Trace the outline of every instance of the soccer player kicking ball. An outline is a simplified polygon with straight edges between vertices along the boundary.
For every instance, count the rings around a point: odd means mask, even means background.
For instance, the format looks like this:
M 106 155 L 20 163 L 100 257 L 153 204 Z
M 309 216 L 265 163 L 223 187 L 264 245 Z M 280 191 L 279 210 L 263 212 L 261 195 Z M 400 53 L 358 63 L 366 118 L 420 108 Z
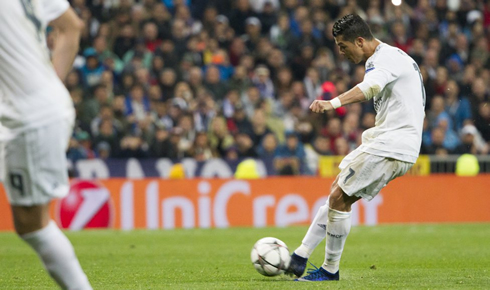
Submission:
M 36 251 L 44 266 L 56 283 L 63 289 L 90 290 L 91 286 L 81 267 L 70 242 L 50 218 L 49 205 L 52 199 L 67 196 L 69 188 L 65 152 L 72 130 L 75 114 L 73 104 L 69 94 L 62 82 L 71 68 L 79 46 L 79 40 L 83 24 L 66 0 L 0 0 L 0 104 L 2 125 L 10 131 L 11 135 L 5 147 L 5 175 L 3 179 L 12 211 L 15 229 L 18 235 Z M 46 27 L 49 23 L 57 34 L 51 61 L 45 38 Z
M 329 101 L 315 100 L 310 107 L 313 112 L 322 113 L 349 104 L 374 99 L 374 106 L 377 113 L 375 127 L 366 130 L 362 136 L 362 144 L 343 159 L 339 167 L 341 171 L 332 185 L 326 204 L 320 208 L 300 246 L 294 251 L 288 272 L 299 277 L 303 275 L 308 258 L 321 241 L 326 238 L 325 260 L 321 267 L 296 281 L 318 281 L 339 280 L 339 264 L 344 245 L 351 226 L 351 205 L 361 198 L 369 200 L 375 197 L 384 186 L 392 180 L 405 174 L 412 166 L 418 157 L 421 141 L 425 102 L 425 93 L 422 77 L 415 61 L 401 50 L 381 42 L 374 38 L 367 24 L 357 15 L 347 15 L 336 21 L 333 27 L 333 35 L 342 55 L 354 63 L 366 62 L 364 80 L 359 84 L 345 93 Z

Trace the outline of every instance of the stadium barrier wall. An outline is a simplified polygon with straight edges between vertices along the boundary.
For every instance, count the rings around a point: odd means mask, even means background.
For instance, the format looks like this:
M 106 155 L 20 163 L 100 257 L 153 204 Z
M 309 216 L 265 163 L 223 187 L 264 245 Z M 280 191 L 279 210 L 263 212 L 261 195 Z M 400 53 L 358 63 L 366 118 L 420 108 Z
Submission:
M 93 159 L 81 160 L 75 163 L 70 163 L 69 168 L 73 176 L 83 179 L 136 178 L 169 178 L 172 167 L 177 161 L 165 158 L 153 159 L 140 159 L 131 158 L 127 159 L 110 159 L 106 160 L 98 159 Z M 232 178 L 236 170 L 237 166 L 241 160 L 228 160 L 215 158 L 205 161 L 197 161 L 192 158 L 183 158 L 180 162 L 184 168 L 187 178 Z M 319 158 L 318 163 L 318 169 L 315 175 L 323 177 L 334 177 L 339 173 L 338 165 L 345 156 L 324 156 Z M 418 158 L 417 162 L 408 173 L 410 175 L 417 175 L 424 176 L 430 174 L 431 164 L 429 156 L 422 156 Z M 257 169 L 259 176 L 264 177 L 274 175 L 273 160 L 271 157 L 266 159 L 256 159 L 257 165 Z M 303 169 L 302 174 L 307 174 Z
M 223 228 L 241 226 L 251 226 L 258 227 L 273 226 L 306 225 L 312 220 L 318 208 L 324 204 L 333 179 L 312 177 L 274 177 L 265 179 L 247 180 L 225 179 L 201 179 L 179 180 L 143 179 L 72 180 L 70 194 L 65 198 L 54 203 L 51 210 L 52 216 L 62 228 L 76 230 L 87 228 L 146 229 L 201 228 Z M 370 202 L 361 201 L 355 204 L 352 217 L 354 225 L 371 225 L 391 223 L 486 222 L 490 222 L 490 175 L 481 175 L 474 177 L 459 177 L 452 175 L 432 175 L 428 177 L 407 176 L 397 179 L 384 188 L 378 196 Z M 10 211 L 3 187 L 0 187 L 0 210 L 2 214 L 0 221 L 0 231 L 13 231 Z
M 141 178 L 159 178 L 168 179 L 173 166 L 179 162 L 183 167 L 187 178 L 232 178 L 237 167 L 241 160 L 228 160 L 216 158 L 204 161 L 197 161 L 192 158 L 184 158 L 180 160 L 173 160 L 166 158 L 158 158 L 140 159 L 130 158 L 128 159 L 94 159 L 80 160 L 74 163 L 69 162 L 69 169 L 72 176 L 83 179 L 97 179 L 120 178 L 140 179 Z M 460 156 L 456 155 L 445 156 L 443 157 L 431 155 L 420 155 L 417 161 L 407 174 L 415 176 L 426 176 L 432 173 L 454 173 L 457 160 Z M 335 177 L 339 172 L 338 166 L 344 157 L 342 156 L 321 156 L 318 161 L 315 172 L 305 171 L 306 166 L 302 166 L 301 175 L 314 175 L 322 177 Z M 265 159 L 256 159 L 257 165 L 257 169 L 259 176 L 264 177 L 275 175 L 273 165 L 273 158 L 267 158 Z M 480 164 L 480 173 L 490 173 L 490 156 L 477 156 Z

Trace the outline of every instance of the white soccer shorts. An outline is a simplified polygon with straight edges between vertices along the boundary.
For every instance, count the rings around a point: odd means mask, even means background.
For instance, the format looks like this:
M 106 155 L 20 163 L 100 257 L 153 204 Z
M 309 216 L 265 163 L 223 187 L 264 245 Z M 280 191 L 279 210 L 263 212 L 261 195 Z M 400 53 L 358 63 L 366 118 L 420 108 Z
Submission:
M 73 122 L 71 118 L 51 123 L 38 128 L 29 129 L 18 134 L 6 144 L 4 162 L 4 174 L 3 179 L 8 198 L 11 205 L 30 206 L 44 204 L 55 198 L 61 198 L 67 195 L 69 190 L 69 182 L 67 170 L 66 150 L 72 131 Z
M 341 170 L 338 177 L 338 184 L 347 195 L 360 197 L 369 201 L 375 197 L 380 191 L 385 186 L 392 180 L 405 174 L 414 164 L 394 159 L 380 156 L 363 152 L 358 150 L 354 150 L 343 159 L 339 166 Z

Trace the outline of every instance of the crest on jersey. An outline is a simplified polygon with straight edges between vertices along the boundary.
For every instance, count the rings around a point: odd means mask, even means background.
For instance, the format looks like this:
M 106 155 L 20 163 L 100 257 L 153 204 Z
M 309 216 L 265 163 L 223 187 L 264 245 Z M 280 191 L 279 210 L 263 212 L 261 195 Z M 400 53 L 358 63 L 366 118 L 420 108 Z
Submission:
M 369 73 L 367 72 L 371 71 L 375 69 L 374 64 L 373 62 L 369 62 L 366 64 L 366 68 L 365 73 Z

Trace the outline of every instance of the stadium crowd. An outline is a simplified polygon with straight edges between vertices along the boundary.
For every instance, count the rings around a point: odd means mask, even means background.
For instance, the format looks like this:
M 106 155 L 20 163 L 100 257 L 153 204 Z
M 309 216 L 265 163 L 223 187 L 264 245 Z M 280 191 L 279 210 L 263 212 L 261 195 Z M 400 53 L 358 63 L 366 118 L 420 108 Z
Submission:
M 355 65 L 340 56 L 331 32 L 334 20 L 348 13 L 357 13 L 369 23 L 375 37 L 408 53 L 420 66 L 426 90 L 426 115 L 421 153 L 441 155 L 470 153 L 488 155 L 490 143 L 490 31 L 490 2 L 469 0 L 409 0 L 396 7 L 390 1 L 308 0 L 72 0 L 71 4 L 86 24 L 74 69 L 65 81 L 75 105 L 77 114 L 76 129 L 67 154 L 72 161 L 89 158 L 194 158 L 199 161 L 215 157 L 237 159 L 246 157 L 273 158 L 277 173 L 298 172 L 305 162 L 313 165 L 320 155 L 345 155 L 360 144 L 363 130 L 375 125 L 375 114 L 372 102 L 351 105 L 326 114 L 313 114 L 308 109 L 309 103 L 318 98 L 329 100 L 362 81 L 365 69 L 363 64 Z M 56 33 L 49 33 L 48 46 L 56 40 Z M 314 173 L 315 166 L 307 168 Z

